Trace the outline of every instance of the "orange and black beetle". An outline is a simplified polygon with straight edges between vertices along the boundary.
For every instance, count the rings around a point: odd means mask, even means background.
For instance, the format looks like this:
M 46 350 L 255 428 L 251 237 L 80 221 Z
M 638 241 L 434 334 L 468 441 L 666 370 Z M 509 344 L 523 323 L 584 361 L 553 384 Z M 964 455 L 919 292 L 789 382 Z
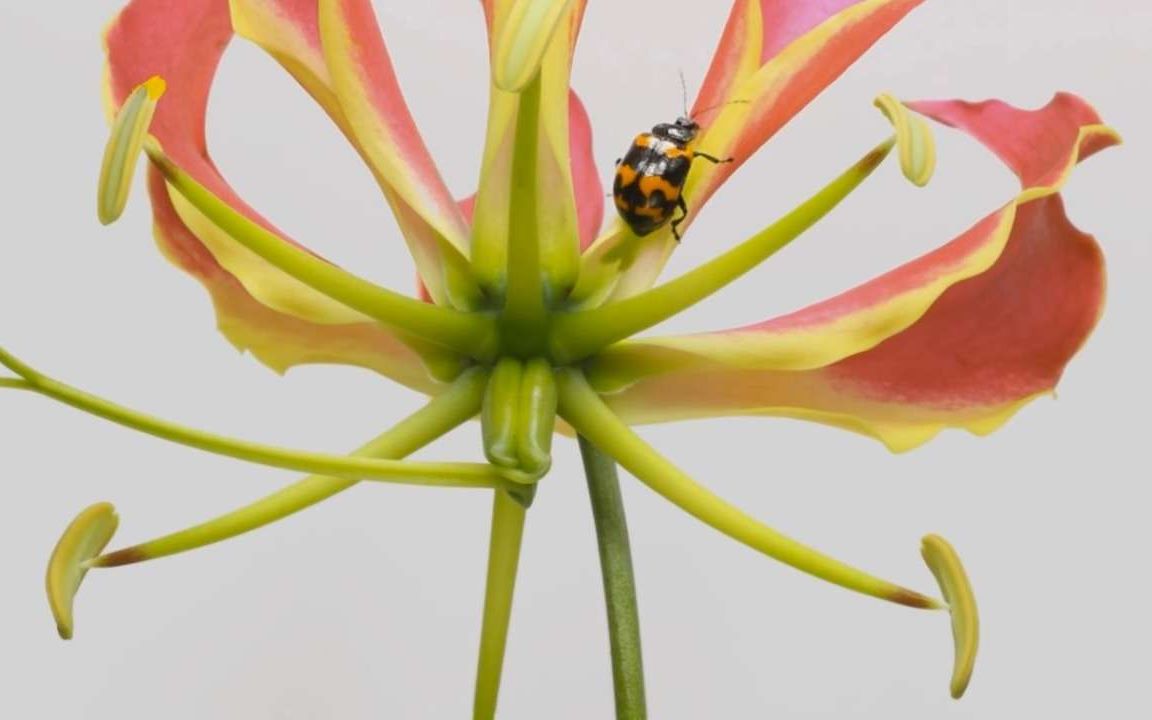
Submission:
M 686 217 L 688 210 L 682 191 L 692 160 L 702 158 L 714 163 L 730 162 L 733 158 L 723 159 L 687 148 L 699 131 L 699 125 L 689 117 L 680 117 L 673 123 L 657 124 L 651 132 L 637 135 L 625 156 L 617 162 L 613 188 L 614 203 L 619 214 L 637 236 L 644 236 L 663 226 L 670 220 L 673 234 L 678 242 L 680 238 L 678 226 Z M 672 217 L 677 208 L 681 211 L 677 218 Z

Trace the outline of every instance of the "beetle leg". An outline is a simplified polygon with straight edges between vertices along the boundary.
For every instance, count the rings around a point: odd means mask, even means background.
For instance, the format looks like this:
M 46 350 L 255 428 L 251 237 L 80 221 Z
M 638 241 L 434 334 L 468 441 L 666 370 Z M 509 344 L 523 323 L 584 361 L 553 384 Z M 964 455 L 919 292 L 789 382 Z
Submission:
M 722 159 L 715 157 L 715 156 L 700 152 L 694 152 L 693 157 L 696 158 L 702 158 L 717 164 L 729 163 L 734 161 L 733 157 Z
M 685 220 L 688 213 L 688 208 L 685 200 L 683 196 L 680 196 L 677 201 L 677 208 L 681 211 L 681 215 L 677 218 L 673 218 L 671 222 L 671 227 L 674 237 L 677 242 L 681 241 L 681 236 L 679 232 L 678 226 Z

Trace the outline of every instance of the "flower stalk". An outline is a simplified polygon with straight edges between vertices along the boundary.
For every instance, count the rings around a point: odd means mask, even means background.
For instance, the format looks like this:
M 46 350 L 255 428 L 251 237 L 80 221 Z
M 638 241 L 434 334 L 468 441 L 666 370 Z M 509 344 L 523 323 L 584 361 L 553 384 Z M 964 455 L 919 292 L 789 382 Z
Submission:
M 615 461 L 581 435 L 579 441 L 596 531 L 607 612 L 616 714 L 617 720 L 644 720 L 647 716 L 645 687 L 637 596 L 625 511 Z
M 493 503 L 484 609 L 475 688 L 473 712 L 473 720 L 491 720 L 495 717 L 505 654 L 526 514 L 526 507 L 506 492 L 497 491 L 493 493 Z

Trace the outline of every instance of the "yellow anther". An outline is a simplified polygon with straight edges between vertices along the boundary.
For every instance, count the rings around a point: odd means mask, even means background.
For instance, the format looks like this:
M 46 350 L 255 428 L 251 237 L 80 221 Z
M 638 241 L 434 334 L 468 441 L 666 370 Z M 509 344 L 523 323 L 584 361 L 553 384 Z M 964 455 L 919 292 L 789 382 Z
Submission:
M 113 536 L 118 526 L 118 517 L 113 506 L 108 503 L 99 503 L 86 508 L 69 525 L 58 542 L 50 558 L 46 576 L 46 586 L 49 603 L 61 638 L 70 639 L 73 633 L 73 604 L 74 598 L 88 570 L 87 562 L 98 556 Z
M 955 648 L 954 667 L 950 687 L 952 697 L 958 699 L 964 694 L 972 674 L 979 642 L 979 619 L 973 591 L 958 555 L 949 543 L 938 535 L 929 535 L 923 538 L 921 552 L 925 562 L 936 578 L 950 610 Z
M 126 206 L 138 160 L 159 100 L 166 90 L 165 80 L 157 76 L 150 79 L 136 88 L 123 103 L 114 121 L 104 155 L 99 179 L 97 208 L 99 221 L 106 225 L 118 219 Z
M 906 178 L 915 185 L 922 187 L 927 185 L 933 174 L 936 162 L 936 155 L 934 137 L 929 124 L 924 118 L 908 109 L 902 102 L 888 94 L 880 94 L 873 103 L 879 108 L 892 124 L 896 133 L 901 168 Z

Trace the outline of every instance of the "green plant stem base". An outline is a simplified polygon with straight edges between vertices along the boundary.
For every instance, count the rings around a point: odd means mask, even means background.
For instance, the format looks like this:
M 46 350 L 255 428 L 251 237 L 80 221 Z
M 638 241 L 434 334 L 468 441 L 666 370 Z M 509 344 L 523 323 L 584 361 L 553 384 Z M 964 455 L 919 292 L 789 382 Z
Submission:
M 617 720 L 643 720 L 647 717 L 639 621 L 635 584 L 626 519 L 615 462 L 581 436 L 579 442 L 586 474 L 596 529 L 607 611 Z

